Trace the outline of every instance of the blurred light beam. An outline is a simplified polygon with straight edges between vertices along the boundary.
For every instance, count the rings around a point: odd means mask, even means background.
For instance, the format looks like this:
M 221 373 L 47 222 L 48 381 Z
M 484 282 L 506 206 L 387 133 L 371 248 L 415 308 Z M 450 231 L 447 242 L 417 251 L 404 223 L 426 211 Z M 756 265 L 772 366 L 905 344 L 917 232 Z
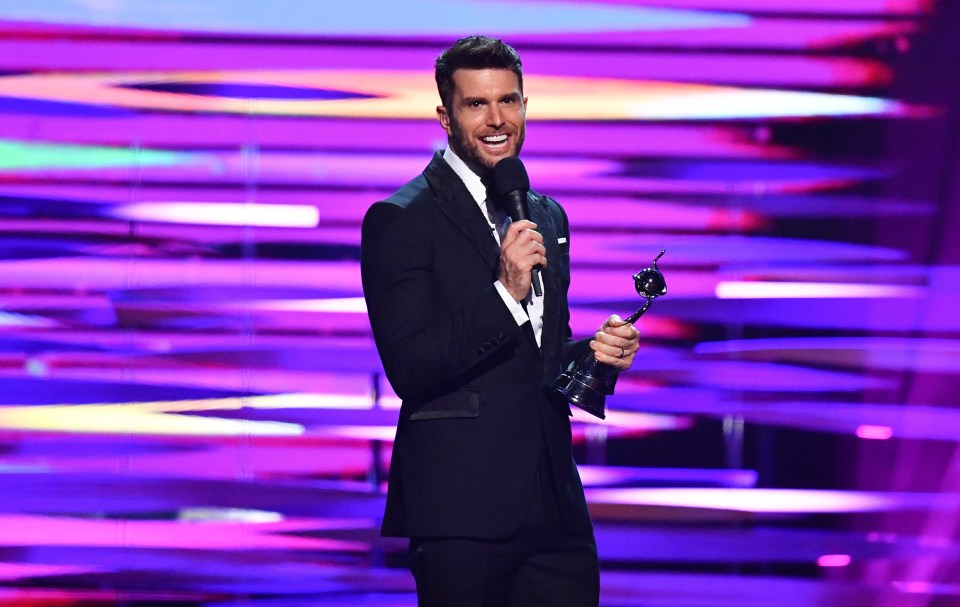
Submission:
M 851 556 L 846 554 L 827 554 L 819 557 L 817 561 L 818 566 L 823 567 L 843 567 L 849 565 L 851 562 Z
M 893 429 L 888 426 L 864 425 L 860 425 L 856 430 L 856 436 L 863 439 L 878 440 L 887 440 L 893 437 Z
M 926 289 L 915 286 L 797 282 L 731 281 L 720 281 L 716 287 L 715 292 L 717 299 L 795 299 L 810 298 L 814 299 L 831 298 L 919 298 L 925 295 Z
M 960 501 L 960 495 L 955 494 L 907 493 L 888 493 L 857 491 L 787 489 L 670 488 L 595 488 L 587 490 L 588 502 L 592 504 L 610 504 L 710 509 L 762 514 L 795 514 L 840 513 L 894 511 L 909 509 L 927 509 L 932 507 L 955 508 Z
M 319 224 L 319 213 L 316 207 L 305 205 L 296 205 L 245 203 L 171 202 L 140 202 L 115 207 L 110 214 L 115 218 L 136 221 L 146 221 L 168 223 L 237 226 L 303 228 L 313 228 Z

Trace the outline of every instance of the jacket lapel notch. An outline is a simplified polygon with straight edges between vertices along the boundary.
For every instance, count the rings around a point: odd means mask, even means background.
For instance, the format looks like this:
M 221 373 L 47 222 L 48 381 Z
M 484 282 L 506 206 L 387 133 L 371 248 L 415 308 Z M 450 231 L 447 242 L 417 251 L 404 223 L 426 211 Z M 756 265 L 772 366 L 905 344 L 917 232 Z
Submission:
M 443 158 L 438 151 L 424 172 L 425 177 L 436 195 L 440 209 L 473 246 L 491 269 L 495 271 L 499 263 L 499 249 L 496 241 L 489 231 L 489 225 L 483 218 L 479 207 L 459 177 Z

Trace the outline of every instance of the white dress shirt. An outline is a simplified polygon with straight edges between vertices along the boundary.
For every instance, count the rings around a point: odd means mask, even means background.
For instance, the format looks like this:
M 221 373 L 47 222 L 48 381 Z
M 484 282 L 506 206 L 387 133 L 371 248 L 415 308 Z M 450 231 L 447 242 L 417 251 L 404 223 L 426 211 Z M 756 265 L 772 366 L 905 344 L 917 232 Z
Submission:
M 442 157 L 461 179 L 478 205 L 478 209 L 484 219 L 490 227 L 492 237 L 500 244 L 501 235 L 510 224 L 510 217 L 499 218 L 496 211 L 488 207 L 486 199 L 487 194 L 486 189 L 479 176 L 470 169 L 448 146 Z M 527 298 L 525 311 L 523 305 L 516 301 L 498 279 L 494 284 L 498 292 L 519 326 L 529 321 L 539 347 L 541 343 L 543 316 L 543 297 L 534 295 L 532 288 Z M 542 273 L 538 273 L 540 279 L 542 287 Z

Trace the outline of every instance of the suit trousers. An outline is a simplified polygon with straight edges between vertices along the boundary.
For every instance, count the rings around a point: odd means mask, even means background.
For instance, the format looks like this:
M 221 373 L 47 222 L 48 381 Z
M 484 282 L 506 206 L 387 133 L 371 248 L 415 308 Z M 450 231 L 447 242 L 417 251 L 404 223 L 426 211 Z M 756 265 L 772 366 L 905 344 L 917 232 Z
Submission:
M 410 542 L 410 568 L 416 581 L 419 607 L 596 607 L 599 603 L 599 566 L 595 540 L 592 532 L 580 537 L 570 537 L 562 525 L 546 453 L 542 451 L 538 471 L 537 486 L 520 530 L 510 538 L 501 541 L 466 538 L 412 538 Z

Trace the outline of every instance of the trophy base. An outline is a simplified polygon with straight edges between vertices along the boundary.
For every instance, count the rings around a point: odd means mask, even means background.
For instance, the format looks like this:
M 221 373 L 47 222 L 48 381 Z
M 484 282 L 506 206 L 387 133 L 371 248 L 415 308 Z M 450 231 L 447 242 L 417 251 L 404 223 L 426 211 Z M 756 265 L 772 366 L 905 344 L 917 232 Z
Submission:
M 568 402 L 601 419 L 605 419 L 605 394 L 599 391 L 592 386 L 582 381 L 575 376 L 579 373 L 565 372 L 559 376 L 551 387 L 555 393 L 561 396 Z

